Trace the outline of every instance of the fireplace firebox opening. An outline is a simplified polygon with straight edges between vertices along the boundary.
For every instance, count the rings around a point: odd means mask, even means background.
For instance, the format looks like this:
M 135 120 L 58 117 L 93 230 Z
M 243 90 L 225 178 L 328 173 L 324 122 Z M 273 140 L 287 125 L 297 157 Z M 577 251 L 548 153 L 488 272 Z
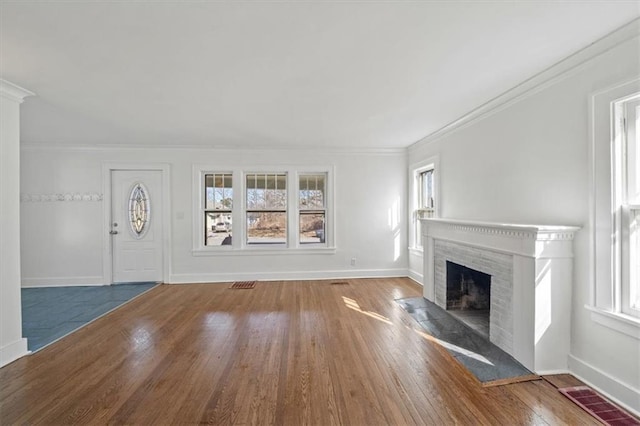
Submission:
M 446 275 L 447 287 L 447 310 L 462 309 L 471 309 L 484 310 L 490 308 L 490 290 L 491 276 L 476 270 L 448 261 L 447 262 L 447 271 Z
M 490 311 L 491 299 L 491 275 L 457 264 L 453 262 L 446 261 L 446 309 L 464 322 L 484 335 L 489 336 Z

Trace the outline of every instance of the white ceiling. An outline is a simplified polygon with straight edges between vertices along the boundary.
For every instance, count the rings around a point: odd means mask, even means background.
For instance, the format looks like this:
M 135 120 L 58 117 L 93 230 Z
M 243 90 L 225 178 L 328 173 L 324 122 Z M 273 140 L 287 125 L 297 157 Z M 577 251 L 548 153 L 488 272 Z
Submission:
M 640 15 L 640 1 L 319 1 L 34 1 L 0 2 L 0 77 L 37 93 L 37 97 L 28 98 L 22 106 L 22 141 L 31 144 L 98 145 L 121 144 L 251 147 L 274 146 L 379 148 L 406 147 Z

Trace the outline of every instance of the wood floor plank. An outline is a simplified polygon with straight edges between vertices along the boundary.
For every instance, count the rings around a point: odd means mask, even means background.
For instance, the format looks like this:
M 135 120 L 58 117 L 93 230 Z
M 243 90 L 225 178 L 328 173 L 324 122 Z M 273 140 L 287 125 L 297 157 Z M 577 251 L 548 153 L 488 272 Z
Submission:
M 548 375 L 544 377 L 544 381 L 545 380 L 552 384 L 556 388 L 570 387 L 579 386 L 583 386 L 585 385 L 582 381 L 571 375 L 567 374 L 555 374 L 553 375 Z
M 349 279 L 342 285 L 331 285 L 329 281 L 258 282 L 253 290 L 229 290 L 229 283 L 160 286 L 48 347 L 0 369 L 0 424 L 237 424 L 280 425 L 545 424 L 595 424 L 592 418 L 558 395 L 553 383 L 573 383 L 570 377 L 554 377 L 552 382 L 542 381 L 485 388 L 433 338 L 425 333 L 393 299 L 420 296 L 421 288 L 407 278 Z

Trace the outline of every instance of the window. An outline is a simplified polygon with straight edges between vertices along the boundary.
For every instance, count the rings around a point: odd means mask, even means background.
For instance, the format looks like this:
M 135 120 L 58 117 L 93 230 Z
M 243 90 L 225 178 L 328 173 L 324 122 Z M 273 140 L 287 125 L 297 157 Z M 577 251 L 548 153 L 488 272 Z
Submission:
M 325 243 L 325 231 L 326 213 L 325 192 L 326 174 L 299 174 L 298 197 L 299 225 L 299 244 L 306 244 Z
M 432 213 L 434 208 L 434 187 L 433 183 L 434 177 L 434 169 L 433 168 L 426 170 L 419 173 L 419 186 L 420 190 L 419 199 L 419 208 L 425 212 Z
M 205 229 L 205 245 L 210 246 L 231 245 L 232 239 L 233 195 L 233 179 L 231 173 L 213 173 L 204 175 L 205 187 L 204 219 Z
M 640 162 L 640 135 L 638 131 L 640 127 L 640 92 L 630 97 L 614 103 L 614 136 L 612 153 L 614 157 L 612 183 L 612 189 L 614 206 L 613 213 L 615 244 L 613 259 L 614 269 L 614 275 L 620 295 L 620 310 L 626 314 L 640 317 L 640 172 L 638 166 Z
M 270 167 L 262 170 L 257 166 L 248 170 L 235 166 L 226 166 L 221 170 L 216 167 L 195 165 L 193 169 L 193 196 L 199 207 L 193 210 L 193 254 L 197 256 L 220 255 L 240 255 L 258 251 L 275 253 L 284 252 L 329 253 L 335 251 L 334 242 L 332 184 L 333 167 Z
M 412 247 L 418 249 L 422 249 L 423 245 L 422 238 L 422 229 L 420 219 L 432 217 L 436 216 L 436 160 L 432 159 L 413 168 L 413 213 L 412 222 L 414 223 L 412 239 Z
M 638 280 L 640 273 L 640 242 L 638 213 L 640 200 L 640 173 L 638 169 L 640 158 L 638 137 L 640 97 L 640 79 L 636 78 L 627 82 L 620 83 L 595 93 L 590 98 L 590 125 L 591 129 L 590 162 L 590 215 L 589 226 L 591 233 L 591 288 L 590 302 L 586 307 L 591 313 L 591 320 L 640 340 L 640 284 Z
M 246 221 L 247 227 L 246 240 L 247 244 L 285 244 L 287 240 L 287 174 L 246 174 Z

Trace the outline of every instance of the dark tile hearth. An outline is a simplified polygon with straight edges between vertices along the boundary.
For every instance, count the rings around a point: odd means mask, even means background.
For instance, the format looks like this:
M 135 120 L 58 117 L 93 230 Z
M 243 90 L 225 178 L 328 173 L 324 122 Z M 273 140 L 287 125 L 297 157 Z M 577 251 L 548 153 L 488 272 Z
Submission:
M 448 311 L 448 312 L 455 317 L 487 338 L 489 338 L 490 321 L 489 310 L 484 310 L 468 309 L 466 310 L 461 309 Z
M 518 378 L 536 378 L 534 374 L 497 346 L 490 342 L 482 330 L 474 329 L 442 308 L 422 297 L 398 299 L 395 301 L 412 316 L 425 331 L 440 341 L 443 346 L 483 384 L 513 380 L 518 382 Z

